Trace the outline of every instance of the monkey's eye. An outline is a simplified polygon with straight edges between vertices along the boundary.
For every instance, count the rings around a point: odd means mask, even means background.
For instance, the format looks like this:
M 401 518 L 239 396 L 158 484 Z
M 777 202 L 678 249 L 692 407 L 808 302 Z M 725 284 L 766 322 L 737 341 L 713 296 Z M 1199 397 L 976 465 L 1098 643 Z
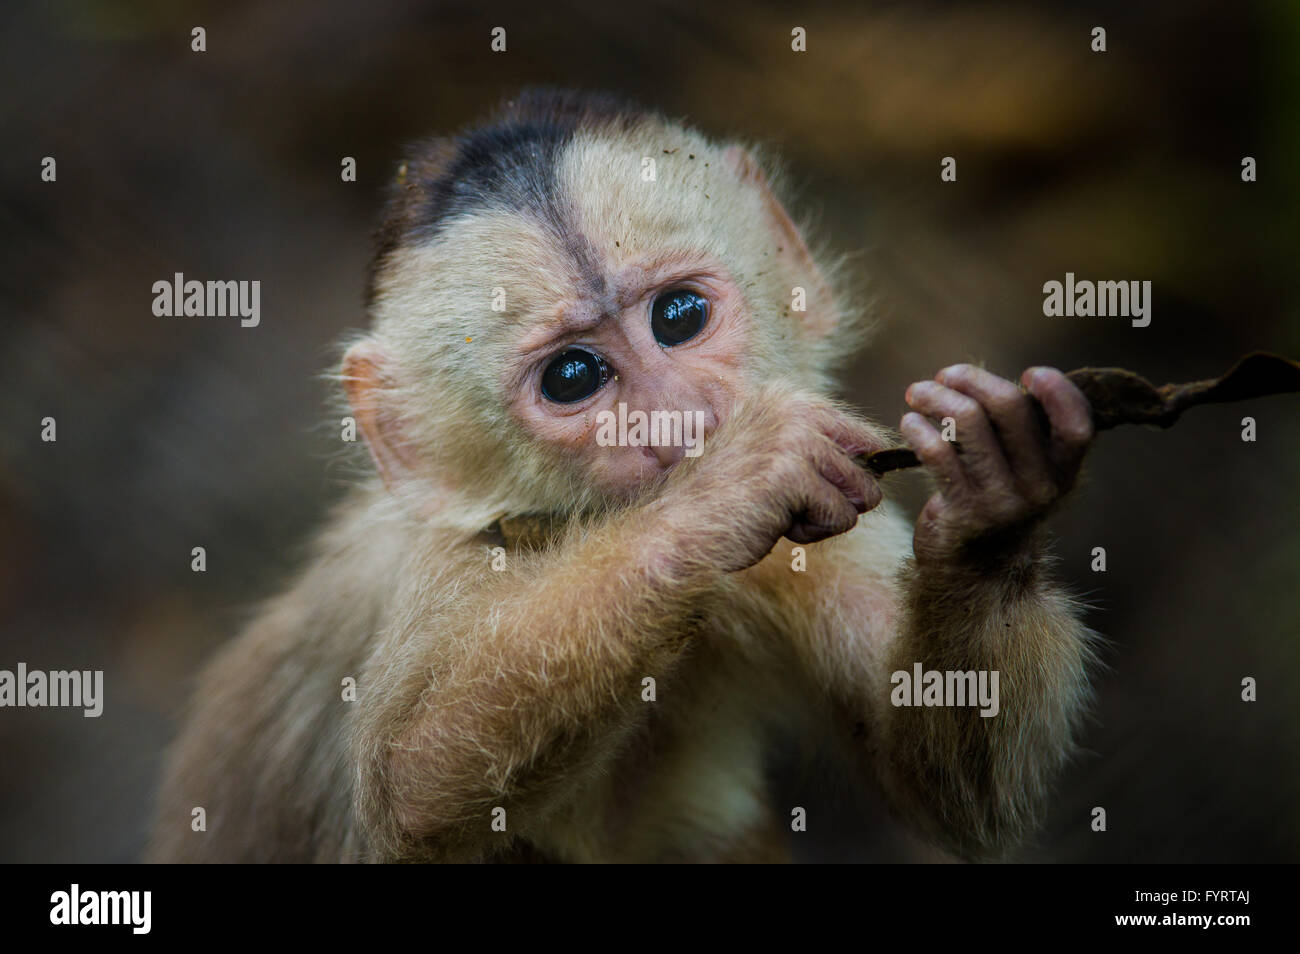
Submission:
M 543 394 L 547 399 L 557 403 L 571 403 L 582 400 L 599 390 L 609 379 L 609 368 L 604 360 L 592 352 L 577 348 L 564 351 L 549 363 L 543 373 L 541 384 Z
M 706 324 L 710 303 L 703 297 L 689 290 L 679 289 L 664 293 L 654 301 L 651 311 L 651 325 L 654 336 L 660 344 L 669 347 L 682 343 L 694 337 Z

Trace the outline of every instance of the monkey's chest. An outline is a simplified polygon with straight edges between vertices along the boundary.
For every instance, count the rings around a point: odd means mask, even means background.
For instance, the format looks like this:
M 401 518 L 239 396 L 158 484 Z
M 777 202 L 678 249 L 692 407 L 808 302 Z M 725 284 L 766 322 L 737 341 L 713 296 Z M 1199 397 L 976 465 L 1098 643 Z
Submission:
M 780 695 L 742 654 L 728 653 L 728 640 L 701 639 L 678 672 L 656 682 L 654 694 L 643 693 L 644 717 L 621 748 L 607 775 L 583 792 L 555 828 L 553 849 L 575 861 L 682 861 L 785 860 L 786 849 L 770 807 L 765 771 L 767 737 L 763 726 L 782 704 Z

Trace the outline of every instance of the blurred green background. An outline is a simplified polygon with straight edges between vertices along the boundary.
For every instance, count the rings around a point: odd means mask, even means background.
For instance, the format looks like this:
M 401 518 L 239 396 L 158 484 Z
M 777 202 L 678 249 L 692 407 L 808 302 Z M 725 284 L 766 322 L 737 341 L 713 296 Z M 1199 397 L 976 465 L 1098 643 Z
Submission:
M 143 844 L 161 757 L 197 668 L 284 579 L 359 462 L 339 455 L 322 379 L 340 333 L 361 324 L 364 271 L 383 188 L 406 141 L 462 125 L 525 83 L 620 90 L 711 132 L 765 142 L 785 156 L 802 200 L 836 248 L 853 252 L 881 326 L 844 379 L 849 397 L 873 415 L 896 425 L 906 384 L 955 361 L 974 359 L 1009 377 L 1030 364 L 1128 366 L 1160 382 L 1218 375 L 1242 352 L 1260 347 L 1300 356 L 1295 230 L 1300 202 L 1300 5 L 1291 2 L 913 3 L 644 3 L 100 2 L 6 3 L 0 14 L 0 182 L 0 667 L 105 669 L 107 702 L 100 720 L 73 710 L 0 709 L 0 861 L 133 861 Z M 1111 641 L 1083 754 L 1066 774 L 1041 837 L 1017 858 L 1058 861 L 1300 861 L 1300 440 L 1300 397 L 1195 411 L 1171 432 L 1119 430 L 1100 439 L 1079 494 L 1055 522 L 1059 574 L 1092 603 L 1088 621 Z M 809 832 L 794 844 L 801 859 L 915 860 L 940 858 L 901 833 L 874 803 L 849 794 L 827 767 L 789 751 L 772 766 L 781 797 L 810 808 Z M 154 318 L 150 285 L 173 274 L 262 281 L 262 325 Z M 1041 285 L 1069 271 L 1081 278 L 1152 280 L 1153 323 L 1141 330 L 1121 320 L 1044 318 Z M 1257 417 L 1258 443 L 1239 441 L 1242 414 Z M 1238 700 L 1244 675 L 1259 679 L 1259 703 Z M 340 182 L 340 157 L 357 157 L 359 182 Z M 1107 547 L 1109 572 L 1089 572 L 1091 547 Z M 491 27 L 507 28 L 508 53 L 489 53 Z M 940 158 L 958 158 L 958 182 L 939 182 Z M 912 503 L 923 487 L 909 476 L 890 485 Z M 791 27 L 808 29 L 808 53 L 790 53 Z M 41 157 L 58 159 L 58 183 L 40 182 Z M 1109 832 L 1089 831 L 1089 810 L 1107 808 Z M 194 545 L 208 548 L 208 572 L 189 571 Z M 206 27 L 208 52 L 190 52 L 190 28 Z M 1240 181 L 1240 159 L 1257 158 L 1259 182 Z M 39 421 L 57 418 L 58 443 L 41 443 Z M 1108 52 L 1090 51 L 1091 27 L 1107 28 Z

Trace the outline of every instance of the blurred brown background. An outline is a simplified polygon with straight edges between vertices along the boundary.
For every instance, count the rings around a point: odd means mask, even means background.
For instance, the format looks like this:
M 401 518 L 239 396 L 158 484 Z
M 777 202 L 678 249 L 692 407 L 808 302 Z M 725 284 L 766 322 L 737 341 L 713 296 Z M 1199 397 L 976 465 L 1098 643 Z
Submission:
M 776 3 L 293 2 L 5 3 L 0 98 L 0 245 L 0 667 L 105 669 L 107 700 L 101 719 L 59 709 L 0 709 L 0 861 L 135 860 L 144 839 L 161 754 L 197 667 L 282 580 L 356 463 L 339 455 L 321 378 L 340 333 L 361 323 L 363 274 L 383 183 L 407 140 L 460 126 L 519 85 L 541 82 L 621 90 L 710 131 L 764 141 L 784 155 L 805 202 L 838 248 L 855 252 L 882 326 L 845 381 L 852 399 L 896 425 L 906 383 L 968 358 L 1009 376 L 1031 363 L 1127 365 L 1160 382 L 1218 375 L 1241 352 L 1259 347 L 1300 355 L 1295 229 L 1300 208 L 1300 7 L 1293 3 L 828 3 L 789 12 Z M 1252 405 L 1197 410 L 1171 432 L 1117 431 L 1103 435 L 1073 506 L 1056 520 L 1060 574 L 1094 604 L 1088 620 L 1111 640 L 1096 713 L 1039 841 L 1019 858 L 1058 861 L 1300 861 L 1300 503 L 1300 399 L 1275 398 Z M 932 859 L 870 805 L 855 805 L 822 770 L 774 765 L 784 797 L 810 808 L 810 832 L 796 844 L 803 859 Z M 1069 271 L 1081 278 L 1152 280 L 1154 321 L 1142 330 L 1123 320 L 1044 318 L 1041 285 Z M 262 280 L 262 324 L 153 317 L 151 284 L 178 271 L 189 277 Z M 1259 703 L 1238 701 L 1242 676 L 1259 679 Z M 1239 441 L 1243 413 L 1258 418 L 1258 443 Z M 958 158 L 958 182 L 939 182 L 940 157 Z M 359 182 L 340 182 L 340 157 L 358 158 Z M 491 27 L 508 29 L 508 53 L 489 53 Z M 1091 806 L 1108 809 L 1109 832 L 1089 831 Z M 791 27 L 808 29 L 808 53 L 789 52 Z M 1089 572 L 1089 551 L 1107 548 L 1109 573 Z M 208 52 L 190 53 L 190 27 L 206 27 Z M 1108 29 L 1108 53 L 1089 51 L 1091 27 Z M 189 571 L 192 546 L 208 548 L 208 572 Z M 57 418 L 58 443 L 41 443 L 39 420 Z M 1239 180 L 1244 155 L 1258 159 L 1259 182 Z M 45 155 L 58 159 L 58 183 L 38 179 Z M 899 492 L 916 501 L 920 485 L 902 477 Z

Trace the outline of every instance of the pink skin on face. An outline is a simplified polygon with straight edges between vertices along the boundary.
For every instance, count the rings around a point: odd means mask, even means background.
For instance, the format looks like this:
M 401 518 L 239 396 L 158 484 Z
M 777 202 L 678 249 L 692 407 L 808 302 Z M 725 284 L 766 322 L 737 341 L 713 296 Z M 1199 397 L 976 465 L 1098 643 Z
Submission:
M 914 541 L 918 563 L 948 558 L 954 546 L 994 530 L 1032 523 L 1072 488 L 1094 434 L 1089 403 L 1080 391 L 1056 368 L 1028 368 L 1021 377 L 1024 392 L 1010 381 L 967 363 L 942 369 L 933 380 L 912 383 L 904 398 L 914 410 L 903 416 L 900 429 L 923 463 L 939 479 L 942 489 L 928 500 L 918 520 Z M 953 417 L 961 454 L 928 419 L 938 421 Z
M 709 262 L 676 260 L 645 266 L 625 266 L 612 277 L 608 295 L 581 297 L 558 308 L 555 318 L 534 330 L 521 341 L 516 361 L 531 370 L 515 387 L 511 408 L 526 429 L 540 440 L 579 457 L 597 488 L 618 497 L 629 497 L 646 484 L 658 478 L 685 456 L 685 447 L 600 446 L 597 442 L 598 414 L 605 410 L 617 415 L 620 402 L 626 404 L 628 412 L 678 411 L 688 414 L 703 412 L 704 442 L 726 418 L 740 393 L 744 369 L 740 357 L 751 352 L 741 296 L 719 267 Z M 609 367 L 610 381 L 588 397 L 571 403 L 556 403 L 543 395 L 541 373 L 555 356 L 570 348 L 581 348 L 600 356 Z M 667 348 L 655 340 L 650 321 L 651 304 L 660 294 L 678 288 L 691 290 L 709 301 L 709 316 L 702 330 L 691 339 Z

